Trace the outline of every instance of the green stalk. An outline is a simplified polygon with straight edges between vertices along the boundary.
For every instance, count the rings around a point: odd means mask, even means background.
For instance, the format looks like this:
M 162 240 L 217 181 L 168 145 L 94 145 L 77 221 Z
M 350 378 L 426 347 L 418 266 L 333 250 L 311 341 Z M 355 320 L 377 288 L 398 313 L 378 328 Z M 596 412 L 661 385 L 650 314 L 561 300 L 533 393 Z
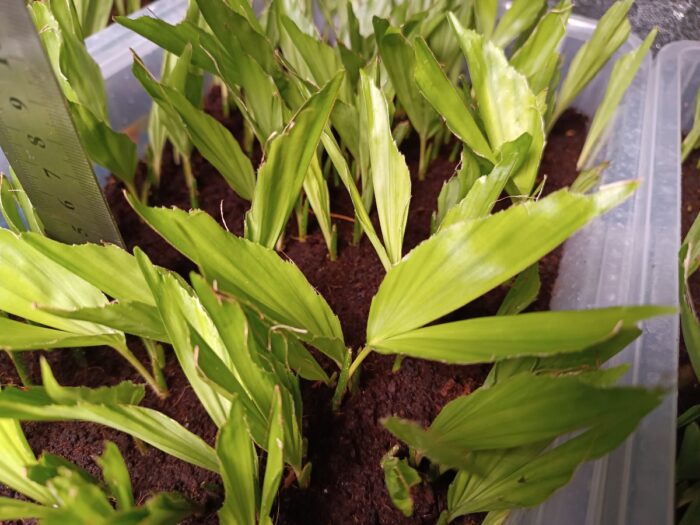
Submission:
M 159 398 L 164 399 L 167 395 L 167 391 L 162 391 L 158 382 L 154 377 L 143 365 L 130 350 L 126 344 L 122 346 L 116 345 L 111 346 L 144 378 L 147 383 L 158 396 Z
M 14 365 L 20 380 L 23 386 L 27 387 L 32 385 L 33 383 L 30 378 L 29 373 L 27 362 L 24 354 L 20 352 L 15 353 L 7 351 L 7 353 Z
M 303 196 L 300 196 L 296 206 L 295 212 L 296 216 L 298 231 L 299 242 L 305 242 L 306 240 L 308 229 L 309 201 L 303 199 Z
M 183 171 L 190 198 L 190 206 L 194 209 L 199 208 L 198 196 L 197 193 L 197 183 L 192 171 L 191 161 L 189 155 L 181 155 Z
M 425 176 L 429 162 L 430 162 L 429 153 L 426 148 L 427 146 L 427 139 L 424 135 L 420 135 L 419 138 L 420 149 L 419 152 L 419 166 L 418 177 L 420 181 L 425 180 Z
M 352 378 L 352 377 L 359 367 L 364 360 L 368 357 L 371 352 L 371 347 L 367 346 L 362 349 L 362 350 L 357 356 L 350 366 L 348 374 L 348 379 Z
M 165 356 L 164 351 L 161 345 L 155 341 L 145 338 L 141 338 L 150 358 L 154 379 L 158 383 L 160 391 L 164 392 L 164 396 L 168 396 L 169 392 L 166 380 L 163 371 L 165 364 Z

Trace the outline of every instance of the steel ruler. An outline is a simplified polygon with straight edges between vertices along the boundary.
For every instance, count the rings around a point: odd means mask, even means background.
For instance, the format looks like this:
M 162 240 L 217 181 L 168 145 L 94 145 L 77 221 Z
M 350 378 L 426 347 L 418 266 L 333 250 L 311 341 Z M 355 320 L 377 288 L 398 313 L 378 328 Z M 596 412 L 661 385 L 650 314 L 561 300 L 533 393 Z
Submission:
M 24 0 L 0 0 L 0 146 L 27 193 L 45 227 L 48 237 L 67 243 L 108 242 L 123 245 L 121 237 L 73 123 L 66 101 L 60 88 Z

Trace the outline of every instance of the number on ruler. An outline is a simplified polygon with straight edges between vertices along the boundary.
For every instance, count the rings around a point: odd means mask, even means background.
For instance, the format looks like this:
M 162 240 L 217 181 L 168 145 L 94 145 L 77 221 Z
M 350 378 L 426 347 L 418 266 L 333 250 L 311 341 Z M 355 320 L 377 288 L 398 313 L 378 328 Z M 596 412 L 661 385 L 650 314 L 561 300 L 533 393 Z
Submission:
M 58 199 L 61 204 L 66 208 L 72 211 L 74 211 L 76 208 L 74 204 L 71 201 L 62 199 L 59 197 Z
M 13 96 L 9 98 L 9 102 L 15 109 L 20 110 L 25 109 L 26 105 L 18 98 Z
M 31 144 L 38 147 L 42 149 L 46 149 L 46 145 L 44 141 L 40 137 L 34 136 L 30 134 L 27 134 L 27 138 Z

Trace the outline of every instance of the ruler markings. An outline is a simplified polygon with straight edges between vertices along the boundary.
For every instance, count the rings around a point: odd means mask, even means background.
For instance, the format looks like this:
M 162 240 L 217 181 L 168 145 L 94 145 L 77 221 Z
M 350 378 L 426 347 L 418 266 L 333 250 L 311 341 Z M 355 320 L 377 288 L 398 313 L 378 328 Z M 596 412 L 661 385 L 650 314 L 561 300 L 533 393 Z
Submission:
M 57 239 L 66 242 L 106 241 L 122 244 L 121 239 L 72 121 L 65 101 L 23 0 L 0 0 L 0 145 L 5 152 L 49 232 Z M 10 74 L 1 71 L 10 68 Z

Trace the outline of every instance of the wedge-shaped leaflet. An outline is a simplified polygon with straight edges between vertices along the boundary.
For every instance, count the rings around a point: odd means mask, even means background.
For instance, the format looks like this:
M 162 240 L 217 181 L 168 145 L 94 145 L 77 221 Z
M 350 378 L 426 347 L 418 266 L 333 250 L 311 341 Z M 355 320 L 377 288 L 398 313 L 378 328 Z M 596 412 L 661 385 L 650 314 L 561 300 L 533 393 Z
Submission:
M 97 423 L 129 434 L 167 453 L 198 466 L 217 472 L 218 466 L 214 450 L 201 439 L 170 418 L 157 411 L 135 405 L 143 395 L 142 386 L 139 393 L 136 386 L 120 386 L 120 391 L 114 391 L 111 386 L 96 390 L 80 387 L 62 387 L 57 383 L 45 361 L 42 362 L 42 378 L 44 387 L 32 387 L 24 389 L 7 388 L 0 393 L 0 417 L 16 419 L 22 421 L 69 421 L 76 420 Z
M 489 388 L 482 388 L 469 395 L 455 399 L 446 405 L 427 430 L 414 422 L 394 417 L 384 419 L 383 424 L 388 430 L 422 454 L 444 466 L 472 471 L 479 466 L 477 452 L 528 446 L 541 446 L 557 437 L 574 431 L 596 428 L 602 432 L 622 416 L 635 415 L 637 420 L 657 406 L 662 396 L 662 392 L 633 388 L 599 386 L 582 376 L 555 376 L 520 374 Z
M 40 503 L 50 505 L 55 502 L 54 498 L 46 488 L 26 477 L 24 470 L 27 465 L 34 463 L 36 459 L 17 420 L 9 419 L 0 419 L 0 441 L 3 445 L 0 451 L 0 482 L 14 490 Z M 0 504 L 0 519 L 12 519 L 1 517 L 5 508 L 5 504 Z
M 226 423 L 221 429 L 217 438 L 216 449 L 225 491 L 226 498 L 219 514 L 223 523 L 255 524 L 257 511 L 256 499 L 258 472 L 258 463 L 254 444 L 251 438 L 244 410 L 240 402 L 234 400 Z
M 298 268 L 293 264 L 285 261 L 274 251 L 226 232 L 209 215 L 197 211 L 190 213 L 174 209 L 150 208 L 130 199 L 130 203 L 143 218 L 161 235 L 176 248 L 198 265 L 209 282 L 216 282 L 220 290 L 233 296 L 243 303 L 252 305 L 272 322 L 291 328 L 298 337 L 316 347 L 340 364 L 346 352 L 339 320 L 333 313 L 327 303 L 312 287 Z
M 120 345 L 124 343 L 123 335 L 115 333 L 88 335 L 48 328 L 0 317 L 0 350 L 17 351 L 43 349 L 70 348 L 86 347 L 108 345 Z
M 7 230 L 0 230 L 0 309 L 16 316 L 72 333 L 83 335 L 96 335 L 117 334 L 114 331 L 102 326 L 62 318 L 35 308 L 36 304 L 68 309 L 103 306 L 108 303 L 107 299 L 98 289 L 45 256 L 25 241 L 23 236 L 19 236 Z
M 445 228 L 457 223 L 485 217 L 490 213 L 509 181 L 519 172 L 529 155 L 531 140 L 529 134 L 524 134 L 514 141 L 503 145 L 499 161 L 488 175 L 478 177 L 472 184 L 466 196 L 446 213 L 439 228 Z M 464 163 L 466 155 L 462 155 Z
M 70 108 L 76 128 L 82 140 L 83 145 L 91 160 L 107 169 L 124 182 L 131 191 L 138 161 L 137 150 L 132 140 L 125 134 L 114 131 L 104 121 L 98 120 L 87 107 L 73 103 L 69 103 Z
M 657 307 L 617 307 L 591 310 L 539 312 L 476 318 L 424 327 L 386 340 L 371 347 L 380 353 L 405 355 L 426 359 L 457 364 L 468 364 L 482 362 L 494 362 L 526 355 L 540 357 L 555 354 L 577 352 L 613 337 L 621 330 L 633 327 L 640 321 L 657 315 L 674 313 L 673 309 Z
M 236 396 L 245 407 L 253 439 L 264 449 L 267 445 L 267 430 L 270 425 L 271 411 L 276 401 L 276 386 L 280 389 L 286 409 L 283 415 L 286 460 L 299 474 L 302 469 L 303 445 L 300 431 L 302 409 L 297 378 L 278 351 L 277 342 L 285 337 L 269 332 L 267 327 L 248 320 L 255 316 L 247 316 L 240 305 L 234 300 L 220 295 L 200 277 L 193 275 L 193 281 L 199 297 L 218 330 L 227 354 L 220 359 L 230 371 L 235 381 L 218 382 L 228 393 L 229 400 Z M 205 375 L 213 369 L 204 362 L 206 348 L 200 344 L 198 364 Z M 260 331 L 267 333 L 268 338 L 266 347 L 259 344 Z
M 410 517 L 413 513 L 413 500 L 411 494 L 411 487 L 421 483 L 421 478 L 418 472 L 412 467 L 408 463 L 406 459 L 400 459 L 394 455 L 398 449 L 398 444 L 383 457 L 380 464 L 384 472 L 384 480 L 392 502 L 406 517 Z
M 114 299 L 122 299 L 142 303 L 146 305 L 155 306 L 155 301 L 146 281 L 141 272 L 136 258 L 125 250 L 115 245 L 101 245 L 93 244 L 71 245 L 64 244 L 34 233 L 22 234 L 21 239 L 28 245 L 68 271 L 84 280 Z
M 388 272 L 372 302 L 368 319 L 367 342 L 369 346 L 379 345 L 388 338 L 403 334 L 437 319 L 464 305 L 527 268 L 557 246 L 592 219 L 625 200 L 636 188 L 637 182 L 623 182 L 605 186 L 596 194 L 589 196 L 558 191 L 536 202 L 529 201 L 480 220 L 457 224 L 441 231 L 422 243 L 406 256 L 401 263 Z
M 654 28 L 649 33 L 639 48 L 624 55 L 615 62 L 603 99 L 597 109 L 587 135 L 585 143 L 578 160 L 577 165 L 578 170 L 588 166 L 589 162 L 595 155 L 602 142 L 603 135 L 609 123 L 615 114 L 616 109 L 626 91 L 631 84 L 657 35 L 658 29 Z
M 595 76 L 615 52 L 627 39 L 631 31 L 631 27 L 626 16 L 634 0 L 620 0 L 614 3 L 598 22 L 591 38 L 579 50 L 572 61 L 566 76 L 556 98 L 556 105 L 552 118 L 547 124 L 551 126 L 558 117 L 575 99 L 578 95 Z
M 417 38 L 415 42 L 415 82 L 422 93 L 435 109 L 445 120 L 449 128 L 463 142 L 468 145 L 475 154 L 494 163 L 495 159 L 492 150 L 461 95 L 447 77 L 430 49 L 423 39 Z
M 144 276 L 156 300 L 161 319 L 182 369 L 201 403 L 215 424 L 220 427 L 226 421 L 230 403 L 216 392 L 207 381 L 203 380 L 198 373 L 194 351 L 190 335 L 190 325 L 196 327 L 211 348 L 215 349 L 219 357 L 226 357 L 222 342 L 214 326 L 196 297 L 183 287 L 175 277 L 167 271 L 156 269 L 150 262 L 143 252 L 137 249 L 136 253 Z
M 238 142 L 226 128 L 215 119 L 196 107 L 180 92 L 154 80 L 138 57 L 134 58 L 133 73 L 156 103 L 172 118 L 179 118 L 191 141 L 198 150 L 219 172 L 238 195 L 247 200 L 252 199 L 255 183 L 255 175 L 252 164 L 241 148 Z
M 498 13 L 498 0 L 481 0 L 474 2 L 474 11 L 475 23 L 477 30 L 487 38 L 491 38 L 495 26 Z
M 546 1 L 542 0 L 514 0 L 511 6 L 500 19 L 491 39 L 497 45 L 502 48 L 505 48 L 522 33 L 531 27 L 536 21 L 541 12 L 546 6 Z
M 553 76 L 558 75 L 558 70 L 560 57 L 558 50 L 561 41 L 565 34 L 567 22 L 572 8 L 570 0 L 563 0 L 552 10 L 542 17 L 521 47 L 517 49 L 510 59 L 511 65 L 521 73 L 527 77 L 533 92 L 537 95 L 550 86 L 550 82 Z
M 433 214 L 431 221 L 431 229 L 433 233 L 440 227 L 445 217 L 450 210 L 464 199 L 476 181 L 481 175 L 481 169 L 474 155 L 464 146 L 461 155 L 459 167 L 454 175 L 444 183 L 438 196 L 437 203 L 437 209 Z
M 404 158 L 393 139 L 386 100 L 383 94 L 362 70 L 361 75 L 361 88 L 369 131 L 369 150 L 372 179 L 382 235 L 388 256 L 393 265 L 401 261 L 403 240 L 406 225 L 411 194 L 410 174 Z
M 416 60 L 414 51 L 412 46 L 397 28 L 389 27 L 378 42 L 382 63 L 387 70 L 398 99 L 407 114 L 412 125 L 420 137 L 420 152 L 419 177 L 422 179 L 427 168 L 429 153 L 426 149 L 426 142 L 439 128 L 439 119 L 437 114 L 430 104 L 421 94 L 414 80 L 414 73 Z
M 261 487 L 258 478 L 258 461 L 244 411 L 239 403 L 234 399 L 227 423 L 223 426 L 217 438 L 216 449 L 220 465 L 226 496 L 219 514 L 222 523 L 271 525 L 270 512 L 280 483 L 283 470 L 283 450 L 282 399 L 279 394 L 279 390 L 275 388 L 275 400 L 273 404 L 269 431 L 268 456 Z
M 581 421 L 586 420 L 584 432 L 560 445 L 549 447 L 550 440 L 514 448 L 474 452 L 470 455 L 471 467 L 458 472 L 448 491 L 448 508 L 446 512 L 448 521 L 458 516 L 473 512 L 498 511 L 522 507 L 531 507 L 544 501 L 557 489 L 568 483 L 577 467 L 584 462 L 598 458 L 617 448 L 637 426 L 642 418 L 660 403 L 660 393 L 632 389 L 591 387 L 598 402 L 611 404 L 603 407 L 600 415 L 589 417 L 586 407 L 593 399 L 579 398 L 566 410 L 573 412 L 582 406 Z M 547 408 L 539 405 L 539 417 L 556 419 L 558 415 L 543 415 Z M 559 379 L 547 378 L 554 381 Z
M 274 247 L 285 226 L 300 192 L 308 169 L 331 111 L 343 77 L 342 72 L 315 94 L 301 107 L 281 134 L 273 138 L 269 145 L 267 158 L 259 170 L 251 207 L 246 216 L 246 238 L 269 248 Z
M 98 463 L 102 469 L 104 480 L 115 500 L 118 510 L 128 510 L 134 506 L 134 497 L 130 477 L 126 463 L 117 446 L 113 442 L 107 441 L 105 445 L 103 453 L 101 457 L 97 458 Z
M 339 145 L 331 133 L 324 131 L 321 139 L 324 147 L 339 177 L 345 186 L 349 193 L 351 198 L 357 219 L 377 254 L 386 271 L 391 267 L 391 263 L 386 252 L 384 245 L 380 241 L 370 217 L 368 213 L 344 155 Z
M 516 192 L 526 195 L 530 194 L 534 185 L 545 141 L 545 132 L 541 104 L 531 89 L 526 78 L 508 63 L 503 50 L 473 31 L 464 29 L 460 22 L 450 13 L 450 21 L 468 62 L 469 72 L 483 124 L 492 148 L 498 150 L 506 143 L 514 140 L 524 133 L 528 133 L 532 140 L 528 157 L 523 167 L 513 180 Z

